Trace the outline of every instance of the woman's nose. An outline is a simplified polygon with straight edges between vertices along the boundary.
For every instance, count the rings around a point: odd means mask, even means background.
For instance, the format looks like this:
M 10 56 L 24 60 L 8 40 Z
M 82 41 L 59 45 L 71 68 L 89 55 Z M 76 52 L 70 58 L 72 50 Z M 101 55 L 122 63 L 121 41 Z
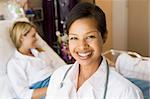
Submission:
M 38 37 L 33 38 L 35 39 L 35 41 L 39 40 L 36 38 Z
M 81 40 L 79 46 L 80 49 L 84 50 L 88 48 L 89 46 L 89 44 L 85 41 L 87 40 Z

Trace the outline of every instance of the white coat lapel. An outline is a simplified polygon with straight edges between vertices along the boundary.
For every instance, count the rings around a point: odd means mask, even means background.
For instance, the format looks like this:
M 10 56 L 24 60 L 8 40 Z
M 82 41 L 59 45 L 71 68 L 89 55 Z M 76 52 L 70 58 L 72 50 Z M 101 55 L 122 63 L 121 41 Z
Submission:
M 102 99 L 103 98 L 103 94 L 105 89 L 106 77 L 106 72 L 107 74 L 106 70 L 107 72 L 106 67 L 106 61 L 104 57 L 103 56 L 103 60 L 100 66 L 97 71 L 93 74 L 91 78 L 88 79 L 88 87 L 91 86 L 92 87 L 93 97 L 96 97 L 93 99 Z
M 58 88 L 56 95 L 56 97 L 59 97 L 56 99 L 60 98 L 58 99 L 71 99 L 69 98 L 70 96 L 70 92 L 72 92 L 73 87 L 72 89 L 73 85 L 71 82 L 71 81 L 68 80 L 63 82 L 63 86 Z
M 84 86 L 84 92 L 81 88 L 82 92 L 78 92 L 81 94 L 79 94 L 80 98 L 78 99 L 96 99 L 96 97 L 95 97 L 93 88 L 90 84 L 86 84 L 86 86 Z M 78 91 L 80 91 L 79 89 Z

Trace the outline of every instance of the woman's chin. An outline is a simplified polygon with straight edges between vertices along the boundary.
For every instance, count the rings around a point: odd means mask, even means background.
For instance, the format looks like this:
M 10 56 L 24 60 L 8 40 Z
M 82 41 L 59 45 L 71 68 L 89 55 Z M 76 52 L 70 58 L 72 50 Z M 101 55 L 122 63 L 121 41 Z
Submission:
M 78 61 L 80 65 L 88 65 L 93 61 L 89 58 L 83 58 L 81 59 L 82 58 L 76 60 Z

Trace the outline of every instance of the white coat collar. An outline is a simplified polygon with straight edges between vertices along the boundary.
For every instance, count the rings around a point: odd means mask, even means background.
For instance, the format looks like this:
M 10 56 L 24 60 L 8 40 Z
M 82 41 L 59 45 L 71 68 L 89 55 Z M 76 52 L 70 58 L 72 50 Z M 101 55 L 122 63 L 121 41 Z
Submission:
M 103 59 L 99 67 L 95 73 L 85 82 L 89 90 L 91 90 L 91 92 L 88 92 L 92 94 L 89 96 L 94 95 L 93 93 L 92 95 L 93 91 L 96 92 L 103 92 L 105 88 L 105 84 L 106 80 L 107 69 L 106 67 L 107 65 L 105 57 L 103 57 Z M 78 76 L 77 78 L 79 69 L 79 64 L 80 63 L 76 62 L 72 65 L 72 67 L 68 73 L 66 79 L 66 81 L 65 81 L 67 85 L 71 84 L 72 86 L 76 87 Z
M 70 79 L 73 80 L 74 79 L 76 74 L 78 73 L 79 69 L 79 63 L 76 61 L 72 66 L 72 67 L 68 73 L 68 77 L 70 74 Z M 102 57 L 102 61 L 99 67 L 96 72 L 92 75 L 92 79 L 95 74 L 96 77 L 96 74 L 101 72 L 106 73 L 107 69 L 106 66 L 107 68 L 107 63 L 105 57 Z

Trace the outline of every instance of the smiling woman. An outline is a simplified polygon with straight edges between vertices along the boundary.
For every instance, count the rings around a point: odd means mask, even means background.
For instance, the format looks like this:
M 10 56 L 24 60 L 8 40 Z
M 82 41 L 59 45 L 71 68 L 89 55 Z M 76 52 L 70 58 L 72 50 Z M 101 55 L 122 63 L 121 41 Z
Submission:
M 71 53 L 71 55 L 75 58 L 76 62 L 72 65 L 63 66 L 54 72 L 52 76 L 51 75 L 51 80 L 49 84 L 46 98 L 48 99 L 52 98 L 53 99 L 63 98 L 65 99 L 78 98 L 99 99 L 122 99 L 126 98 L 127 99 L 132 97 L 132 99 L 143 99 L 143 96 L 141 90 L 126 79 L 118 73 L 109 67 L 107 61 L 104 56 L 102 56 L 103 45 L 105 42 L 107 35 L 107 31 L 105 13 L 97 5 L 90 3 L 79 3 L 72 9 L 68 17 L 67 24 L 67 32 L 69 36 L 69 49 Z M 99 82 L 98 84 L 96 83 Z
M 96 21 L 93 17 L 93 19 L 89 18 L 81 18 L 83 19 L 79 19 L 73 23 L 72 24 L 70 27 L 69 32 L 69 48 L 72 55 L 80 64 L 81 66 L 83 65 L 88 67 L 89 66 L 93 68 L 94 68 L 94 65 L 95 67 L 96 65 L 95 70 L 97 69 L 96 63 L 97 64 L 99 65 L 99 61 L 96 60 L 99 59 L 100 55 L 102 51 L 103 42 L 102 39 L 101 35 L 97 29 L 96 27 L 97 27 Z

